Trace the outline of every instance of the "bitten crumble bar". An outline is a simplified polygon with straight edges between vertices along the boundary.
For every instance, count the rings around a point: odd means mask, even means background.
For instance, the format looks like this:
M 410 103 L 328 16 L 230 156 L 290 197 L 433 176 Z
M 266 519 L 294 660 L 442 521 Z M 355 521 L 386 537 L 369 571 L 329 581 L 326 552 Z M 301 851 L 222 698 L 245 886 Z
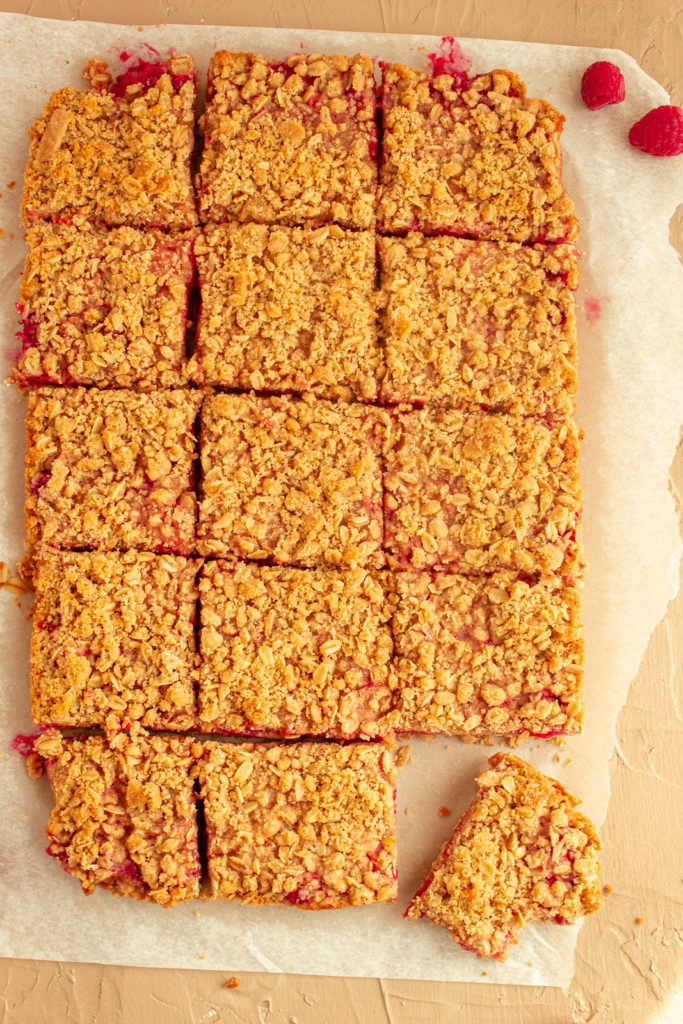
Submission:
M 556 574 L 569 582 L 582 574 L 582 550 L 578 534 L 581 496 L 578 471 L 579 435 L 573 419 L 563 419 L 548 423 L 540 418 L 488 414 L 482 411 L 424 409 L 395 415 L 387 449 L 385 486 L 385 532 L 388 563 L 393 569 L 423 569 L 432 567 L 468 574 L 508 569 L 533 574 Z
M 530 246 L 410 234 L 403 238 L 380 238 L 379 247 L 383 301 L 382 333 L 385 343 L 386 371 L 381 390 L 384 401 L 438 403 L 451 407 L 473 402 L 491 409 L 529 414 L 574 414 L 577 383 L 577 356 L 573 290 L 578 286 L 577 254 L 572 246 Z
M 105 726 L 111 729 L 134 721 L 147 728 L 192 729 L 195 723 L 194 678 L 195 643 L 194 622 L 197 594 L 195 583 L 198 566 L 186 558 L 137 552 L 63 552 L 43 548 L 36 566 L 36 597 L 31 644 L 32 719 L 36 725 Z
M 216 561 L 205 564 L 199 583 L 201 606 L 199 716 L 206 730 L 255 735 L 315 735 L 346 739 L 361 735 L 367 739 L 380 733 L 380 720 L 389 707 L 388 675 L 392 646 L 382 574 L 362 569 L 302 569 Z
M 23 351 L 13 376 L 20 385 L 45 384 L 115 386 L 172 386 L 184 383 L 185 331 L 189 288 L 193 276 L 192 233 L 173 235 L 124 227 L 109 230 L 85 225 L 41 223 L 30 226 L 27 234 L 28 252 L 19 294 L 23 323 Z
M 463 86 L 458 78 L 445 74 L 433 76 L 399 64 L 384 65 L 382 93 L 383 136 L 378 207 L 378 229 L 384 232 L 426 231 L 521 242 L 571 242 L 577 238 L 578 228 L 572 203 L 562 186 L 559 137 L 565 118 L 544 100 L 525 97 L 525 84 L 511 71 L 497 70 L 470 80 Z
M 404 916 L 412 918 L 424 917 L 447 928 L 456 942 L 478 955 L 504 960 L 507 948 L 525 924 L 536 920 L 568 925 L 603 906 L 599 879 L 599 852 L 602 846 L 593 824 L 575 809 L 579 801 L 558 782 L 546 776 L 515 756 L 497 753 L 488 760 L 491 767 L 477 778 L 478 793 L 442 850 Z
M 179 737 L 130 737 L 121 732 L 107 740 L 96 736 L 80 739 L 65 739 L 55 731 L 42 734 L 35 743 L 36 753 L 45 758 L 48 776 L 56 801 L 46 831 L 49 841 L 48 851 L 66 871 L 78 879 L 86 895 L 99 886 L 128 897 L 155 902 L 167 907 L 199 896 L 200 868 L 193 783 L 193 740 Z
M 218 395 L 208 398 L 203 405 L 200 445 L 202 473 L 198 531 L 198 551 L 207 556 L 234 554 L 244 558 L 307 566 L 377 566 L 382 564 L 382 482 L 379 458 L 386 419 L 384 411 L 355 404 L 338 406 L 321 400 Z
M 374 226 L 375 212 L 377 131 L 375 117 L 375 86 L 372 60 L 361 55 L 353 57 L 296 54 L 284 61 L 269 60 L 257 55 L 219 51 L 210 59 L 206 109 L 202 120 L 205 139 L 198 184 L 200 216 L 204 222 L 229 220 L 307 225 L 335 222 L 345 227 L 368 228 Z
M 398 732 L 445 733 L 481 741 L 494 737 L 546 737 L 581 732 L 583 705 L 581 686 L 583 655 L 580 616 L 580 589 L 551 579 L 533 583 L 510 572 L 498 572 L 487 578 L 438 573 L 399 573 L 392 576 L 393 626 L 396 648 L 391 674 L 396 709 L 389 718 Z
M 204 800 L 211 895 L 216 898 L 239 899 L 244 903 L 287 903 L 314 910 L 395 901 L 397 888 L 395 822 L 395 758 L 384 744 L 317 744 L 267 745 L 206 743 L 200 770 L 200 792 Z
M 190 555 L 194 548 L 196 505 L 193 470 L 195 440 L 193 430 L 202 395 L 188 390 L 140 394 L 129 391 L 90 391 L 80 388 L 41 388 L 29 393 L 27 418 L 26 491 L 26 527 L 30 552 L 40 541 L 62 548 L 106 549 L 129 548 Z
M 202 300 L 194 361 L 194 379 L 200 383 L 243 389 L 300 392 L 310 390 L 331 398 L 375 399 L 381 359 L 375 320 L 375 240 L 373 232 L 348 232 L 332 224 L 313 229 L 227 224 L 208 227 L 195 245 Z
M 197 221 L 190 165 L 194 143 L 194 118 L 196 95 L 196 70 L 191 55 L 174 55 L 166 61 L 129 69 L 113 81 L 104 61 L 90 60 L 82 73 L 90 87 L 86 92 L 67 87 L 52 94 L 43 114 L 29 132 L 31 142 L 23 189 L 22 214 L 26 227 L 36 218 L 64 222 L 76 217 L 98 224 L 174 229 L 191 228 Z

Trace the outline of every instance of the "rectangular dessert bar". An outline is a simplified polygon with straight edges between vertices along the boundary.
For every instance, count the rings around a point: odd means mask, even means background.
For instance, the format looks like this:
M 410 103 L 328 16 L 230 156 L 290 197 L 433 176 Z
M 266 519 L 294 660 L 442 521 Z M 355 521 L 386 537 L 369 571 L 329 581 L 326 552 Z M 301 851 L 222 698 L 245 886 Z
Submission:
M 201 605 L 199 715 L 205 731 L 267 736 L 315 735 L 341 739 L 375 737 L 381 730 L 381 721 L 390 704 L 388 677 L 392 646 L 382 574 L 362 569 L 303 569 L 219 561 L 206 563 L 199 582 Z
M 578 285 L 577 253 L 571 245 L 522 245 L 442 237 L 428 237 L 416 232 L 402 238 L 380 238 L 379 247 L 383 301 L 382 334 L 385 344 L 386 372 L 382 382 L 382 400 L 390 402 L 438 403 L 449 408 L 474 403 L 491 410 L 543 415 L 575 413 L 577 381 L 577 351 L 573 293 Z
M 206 824 L 208 870 L 211 896 L 256 904 L 270 903 L 291 904 L 310 910 L 331 909 L 395 900 L 397 888 L 395 820 L 395 758 L 384 744 L 351 743 L 342 745 L 303 742 L 286 746 L 206 743 L 199 773 Z
M 29 394 L 27 418 L 26 491 L 26 527 L 30 551 L 41 541 L 56 547 L 72 549 L 137 549 L 189 555 L 194 550 L 196 509 L 193 464 L 195 456 L 194 424 L 202 399 L 201 393 L 187 390 L 141 394 L 130 391 L 101 391 L 78 388 L 39 388 Z
M 53 93 L 42 114 L 30 131 L 31 145 L 24 180 L 22 212 L 26 227 L 36 218 L 68 223 L 71 219 L 102 224 L 171 229 L 189 228 L 198 222 L 191 178 L 196 92 L 196 70 L 191 56 L 177 54 L 164 61 L 137 63 L 113 80 L 105 62 L 93 58 L 86 64 L 83 75 L 90 87 L 84 92 L 68 87 Z
M 579 435 L 573 419 L 545 420 L 508 414 L 492 415 L 477 409 L 453 410 L 423 409 L 395 415 L 386 454 L 385 493 L 385 537 L 389 567 L 402 570 L 435 568 L 458 573 L 489 573 L 502 569 L 531 574 L 554 574 L 569 582 L 581 576 L 583 568 L 579 531 L 581 496 L 578 465 Z
M 380 457 L 386 415 L 383 411 L 355 404 L 339 405 L 313 399 L 295 400 L 283 397 L 261 398 L 251 395 L 214 395 L 203 404 L 200 446 L 202 473 L 198 531 L 198 551 L 205 556 L 235 555 L 244 558 L 304 566 L 378 566 L 382 564 L 382 485 Z
M 550 737 L 581 732 L 583 705 L 581 685 L 583 658 L 580 616 L 580 587 L 566 586 L 550 578 L 534 583 L 509 572 L 498 572 L 488 577 L 419 572 L 392 575 L 393 631 L 396 647 L 391 676 L 395 708 L 389 719 L 398 732 L 453 734 L 479 741 L 500 738 Z
M 31 690 L 33 722 L 38 725 L 121 728 L 136 722 L 147 728 L 191 729 L 195 722 L 194 673 L 195 653 L 194 623 L 197 597 L 196 583 L 197 563 L 182 557 L 141 552 L 73 552 L 42 549 L 35 574 L 36 597 L 31 644 Z
M 193 233 L 168 234 L 125 227 L 109 229 L 80 225 L 39 222 L 29 227 L 27 234 L 28 251 L 20 291 L 23 350 L 13 375 L 19 385 L 55 384 L 66 385 L 78 384 L 105 387 L 167 387 L 185 383 L 185 333 L 189 290 L 193 275 Z
M 383 134 L 378 205 L 378 229 L 383 232 L 424 231 L 523 242 L 571 242 L 577 238 L 578 228 L 572 203 L 562 185 L 559 137 L 565 118 L 544 100 L 526 97 L 524 83 L 511 71 L 499 70 L 468 80 L 445 74 L 433 76 L 399 64 L 387 64 L 383 70 L 382 101 Z
M 42 734 L 35 743 L 36 753 L 44 758 L 55 801 L 46 831 L 49 842 L 47 852 L 78 880 L 87 895 L 99 886 L 120 895 L 154 902 L 167 907 L 199 896 L 200 867 L 193 776 L 195 762 L 192 739 L 182 737 L 128 737 L 123 731 L 107 739 L 97 736 L 70 740 L 53 731 Z
M 375 319 L 375 238 L 373 232 L 350 232 L 331 224 L 313 229 L 225 224 L 207 227 L 195 246 L 201 292 L 201 308 L 193 367 L 195 382 L 246 390 L 313 392 L 329 398 L 357 398 L 367 400 L 376 398 L 381 359 Z
M 479 956 L 505 960 L 507 949 L 525 924 L 535 921 L 569 924 L 602 907 L 599 854 L 602 845 L 592 822 L 574 808 L 580 801 L 556 781 L 513 755 L 498 753 L 489 759 L 490 768 L 477 778 L 478 793 L 430 869 L 426 879 L 405 912 L 404 918 L 425 918 L 446 928 L 458 944 Z
M 203 118 L 204 144 L 199 180 L 199 210 L 203 222 L 237 221 L 312 226 L 330 222 L 353 228 L 372 228 L 375 217 L 377 127 L 375 117 L 375 86 L 372 60 L 359 54 L 353 57 L 297 54 L 283 61 L 270 60 L 256 55 L 218 51 L 210 60 L 206 108 Z

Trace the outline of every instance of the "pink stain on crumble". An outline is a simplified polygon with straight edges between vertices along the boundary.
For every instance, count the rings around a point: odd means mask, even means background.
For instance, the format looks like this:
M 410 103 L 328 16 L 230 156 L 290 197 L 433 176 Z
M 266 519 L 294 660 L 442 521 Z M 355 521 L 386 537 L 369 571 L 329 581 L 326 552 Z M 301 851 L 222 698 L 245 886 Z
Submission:
M 584 312 L 589 323 L 594 324 L 600 319 L 602 312 L 602 305 L 600 300 L 593 297 L 585 299 L 584 308 Z
M 459 43 L 455 41 L 454 37 L 443 36 L 439 45 L 440 53 L 431 53 L 427 55 L 432 67 L 433 75 L 447 74 L 459 79 L 459 83 L 462 87 L 467 83 L 468 75 L 472 65 L 471 59 L 466 56 Z

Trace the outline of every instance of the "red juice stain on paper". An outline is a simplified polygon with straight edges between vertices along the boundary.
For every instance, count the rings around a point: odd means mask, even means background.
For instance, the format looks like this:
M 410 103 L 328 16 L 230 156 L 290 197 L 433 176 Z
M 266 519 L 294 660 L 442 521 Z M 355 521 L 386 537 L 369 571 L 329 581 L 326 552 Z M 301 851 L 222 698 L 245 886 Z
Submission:
M 459 85 L 465 85 L 468 78 L 468 73 L 472 65 L 471 59 L 466 56 L 458 42 L 453 37 L 443 36 L 439 46 L 440 53 L 431 53 L 427 55 L 432 67 L 433 75 L 447 74 L 459 79 Z
M 584 312 L 589 323 L 594 324 L 600 319 L 602 311 L 602 305 L 599 299 L 592 297 L 585 299 L 584 308 Z
M 35 740 L 39 737 L 40 733 L 28 734 L 23 734 L 19 733 L 14 736 L 10 743 L 10 749 L 24 757 L 27 757 L 34 752 L 34 746 Z

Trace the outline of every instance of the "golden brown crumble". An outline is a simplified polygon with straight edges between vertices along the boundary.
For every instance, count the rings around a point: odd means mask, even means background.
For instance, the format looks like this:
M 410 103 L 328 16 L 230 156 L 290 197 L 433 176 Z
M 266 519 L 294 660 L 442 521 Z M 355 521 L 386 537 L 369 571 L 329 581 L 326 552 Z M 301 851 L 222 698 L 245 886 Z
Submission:
M 375 224 L 376 160 L 375 86 L 372 60 L 359 54 L 354 57 L 297 54 L 282 62 L 250 54 L 219 51 L 210 60 L 206 111 L 201 122 L 205 138 L 198 188 L 201 220 L 219 222 L 228 220 L 309 225 L 333 221 L 347 227 L 368 228 Z
M 31 142 L 23 189 L 22 214 L 26 227 L 35 219 L 61 219 L 80 216 L 94 223 L 159 228 L 189 228 L 197 222 L 190 168 L 194 142 L 195 83 L 196 71 L 191 55 L 175 55 L 165 62 L 167 70 L 149 89 L 140 84 L 128 86 L 125 96 L 118 97 L 107 89 L 111 79 L 102 61 L 90 61 L 83 72 L 91 88 L 83 92 L 68 87 L 53 93 L 42 115 L 29 132 Z M 180 87 L 174 90 L 173 76 L 188 77 Z
M 574 808 L 580 802 L 560 784 L 513 755 L 497 753 L 488 760 L 491 767 L 477 778 L 478 794 L 459 822 L 431 869 L 426 882 L 413 899 L 404 916 L 412 918 L 424 917 L 447 928 L 456 942 L 478 955 L 505 959 L 507 947 L 526 923 L 543 920 L 567 925 L 604 905 L 599 882 L 601 842 L 592 823 Z
M 201 401 L 201 393 L 184 390 L 140 394 L 129 391 L 90 391 L 80 388 L 41 388 L 29 393 L 27 418 L 26 493 L 26 528 L 31 552 L 40 541 L 57 547 L 111 549 L 128 548 L 189 554 L 194 550 L 196 503 L 193 481 L 194 423 Z
M 205 564 L 199 583 L 201 607 L 199 714 L 205 730 L 258 735 L 318 735 L 346 739 L 359 735 L 369 739 L 380 732 L 380 720 L 389 707 L 388 671 L 392 648 L 382 574 L 362 569 L 328 569 L 310 570 L 218 561 Z
M 513 737 L 522 733 L 540 737 L 581 731 L 583 708 L 581 689 L 583 657 L 580 616 L 580 588 L 546 578 L 536 583 L 522 581 L 515 573 L 498 572 L 486 578 L 439 573 L 400 573 L 392 576 L 393 628 L 396 651 L 390 674 L 397 707 L 390 717 L 396 731 L 457 734 L 469 739 L 486 740 L 490 737 Z
M 372 232 L 349 232 L 331 224 L 313 229 L 230 224 L 208 227 L 195 246 L 202 300 L 193 370 L 196 382 L 242 389 L 312 391 L 330 398 L 375 399 L 381 358 L 375 320 L 375 238 Z
M 68 873 L 76 877 L 87 895 L 98 885 L 121 895 L 152 901 L 168 907 L 198 896 L 200 868 L 197 844 L 197 828 L 192 776 L 195 762 L 192 740 L 179 737 L 129 737 L 123 732 L 109 738 L 66 739 L 53 730 L 36 739 L 35 751 L 44 758 L 55 799 L 46 832 L 49 842 L 48 851 Z
M 387 448 L 387 471 L 384 478 L 386 547 L 389 565 L 397 569 L 423 569 L 431 567 L 463 573 L 487 573 L 506 568 L 528 573 L 554 574 L 571 580 L 582 574 L 582 551 L 578 533 L 581 495 L 578 470 L 579 436 L 573 419 L 560 419 L 550 424 L 538 418 L 488 414 L 479 410 L 422 410 L 396 414 Z
M 536 241 L 569 242 L 577 239 L 578 229 L 571 201 L 562 186 L 559 137 L 565 118 L 544 100 L 525 97 L 525 84 L 511 71 L 497 70 L 469 81 L 464 89 L 449 75 L 432 76 L 399 64 L 388 64 L 383 71 L 383 154 L 378 205 L 378 228 L 384 232 L 423 230 L 521 242 Z
M 577 354 L 573 292 L 578 284 L 577 254 L 572 246 L 525 246 L 409 233 L 406 237 L 379 239 L 383 312 L 382 333 L 386 348 L 386 373 L 382 385 L 382 396 L 387 402 L 437 402 L 450 407 L 475 402 L 500 411 L 541 414 L 553 413 L 574 414 L 577 383 Z
M 101 726 L 113 729 L 133 720 L 148 728 L 191 729 L 195 719 L 193 679 L 195 654 L 194 621 L 197 593 L 195 582 L 198 564 L 183 557 L 136 552 L 61 552 L 43 548 L 37 561 L 35 614 L 31 644 L 31 686 L 33 722 L 38 725 Z
M 28 251 L 19 295 L 24 326 L 25 348 L 13 374 L 16 383 L 82 384 L 103 386 L 174 386 L 185 382 L 185 325 L 189 287 L 193 274 L 191 233 L 173 235 L 124 227 L 109 230 L 84 224 L 53 224 L 41 222 L 29 227 L 27 234 Z
M 199 771 L 206 820 L 209 876 L 213 898 L 241 899 L 243 903 L 289 903 L 308 909 L 341 908 L 396 899 L 395 764 L 391 751 L 382 744 L 351 743 L 346 745 L 301 743 L 286 746 L 206 743 Z
M 382 484 L 379 457 L 387 416 L 382 410 L 356 405 L 336 405 L 316 399 L 260 398 L 253 395 L 218 395 L 208 398 L 203 405 L 200 447 L 202 470 L 197 549 L 206 556 L 234 554 L 244 558 L 310 566 L 377 566 L 382 564 Z

